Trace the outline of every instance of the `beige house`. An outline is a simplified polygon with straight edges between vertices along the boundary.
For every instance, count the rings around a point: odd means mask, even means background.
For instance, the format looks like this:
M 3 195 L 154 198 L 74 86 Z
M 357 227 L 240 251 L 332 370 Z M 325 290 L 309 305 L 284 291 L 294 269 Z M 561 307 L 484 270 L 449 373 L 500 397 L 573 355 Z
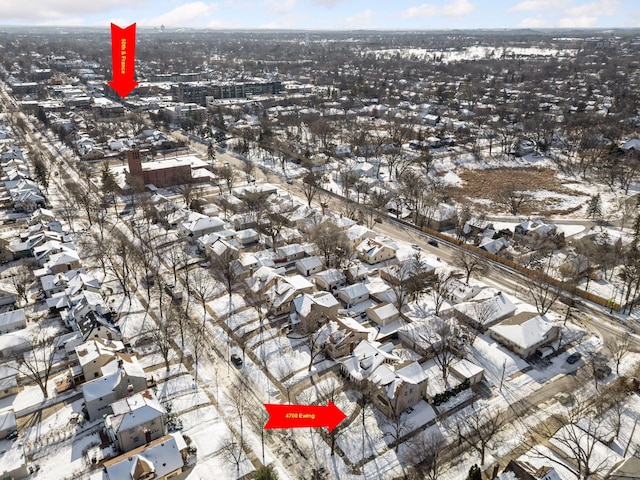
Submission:
M 113 459 L 104 462 L 103 466 L 107 480 L 166 480 L 178 477 L 183 471 L 186 461 L 186 453 L 188 448 L 184 439 L 179 432 L 161 437 L 147 444 Z
M 400 317 L 400 313 L 394 305 L 386 302 L 383 302 L 367 309 L 366 312 L 369 319 L 375 323 L 380 326 L 384 326 L 396 320 Z
M 427 392 L 428 378 L 421 365 L 416 362 L 413 362 L 408 365 L 395 371 L 391 366 L 384 364 L 377 368 L 368 379 L 377 386 L 378 390 L 373 397 L 373 401 L 380 411 L 390 418 L 396 418 L 404 411 L 409 408 L 414 406 L 424 398 Z
M 523 358 L 527 358 L 534 354 L 537 349 L 550 344 L 558 338 L 559 334 L 559 326 L 555 325 L 545 316 L 539 315 L 524 321 L 516 317 L 507 320 L 498 325 L 489 328 L 489 332 L 491 337 L 509 349 Z
M 167 424 L 167 412 L 150 389 L 119 400 L 111 404 L 113 414 L 105 417 L 105 426 L 108 434 L 119 450 L 124 453 L 148 443 L 161 437 L 168 433 Z
M 119 354 L 119 358 L 105 365 L 101 370 L 102 376 L 86 383 L 82 387 L 86 410 L 91 421 L 95 420 L 106 414 L 113 414 L 111 404 L 120 399 L 147 389 L 147 384 L 145 372 L 135 357 L 124 354 Z
M 368 340 L 372 332 L 370 328 L 363 327 L 360 323 L 350 317 L 337 317 L 336 321 L 331 323 L 332 331 L 324 345 L 325 351 L 331 358 L 336 359 L 352 353 L 357 345 L 363 340 Z
M 305 293 L 296 297 L 293 301 L 294 307 L 297 314 L 300 325 L 305 332 L 314 332 L 320 324 L 324 323 L 328 320 L 333 320 L 337 318 L 340 303 L 330 292 L 316 292 L 311 294 Z
M 119 352 L 124 352 L 125 348 L 121 341 L 116 341 L 104 340 L 100 338 L 96 338 L 87 341 L 74 348 L 84 377 L 81 381 L 89 381 L 102 375 L 101 369 L 110 362 L 117 358 Z
M 371 265 L 379 263 L 394 258 L 396 254 L 396 250 L 391 246 L 370 238 L 367 238 L 357 245 L 356 251 L 360 259 Z

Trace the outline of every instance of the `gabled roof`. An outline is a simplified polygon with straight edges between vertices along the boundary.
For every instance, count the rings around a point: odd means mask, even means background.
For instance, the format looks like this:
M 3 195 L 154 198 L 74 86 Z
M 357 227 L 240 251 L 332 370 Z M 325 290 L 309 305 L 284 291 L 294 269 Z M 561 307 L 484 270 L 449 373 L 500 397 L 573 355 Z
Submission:
M 156 473 L 154 478 L 163 478 L 167 475 L 182 468 L 184 464 L 182 457 L 181 450 L 184 446 L 184 441 L 181 434 L 167 435 L 153 441 L 146 445 L 133 450 L 113 459 L 103 462 L 109 480 L 139 480 L 143 475 L 152 472 Z
M 544 341 L 554 325 L 547 317 L 539 315 L 519 324 L 501 324 L 490 327 L 490 330 L 520 347 L 524 349 L 530 348 Z
M 108 421 L 115 433 L 136 427 L 166 414 L 166 410 L 160 403 L 151 390 L 150 389 L 116 401 L 111 404 L 113 415 L 108 416 Z

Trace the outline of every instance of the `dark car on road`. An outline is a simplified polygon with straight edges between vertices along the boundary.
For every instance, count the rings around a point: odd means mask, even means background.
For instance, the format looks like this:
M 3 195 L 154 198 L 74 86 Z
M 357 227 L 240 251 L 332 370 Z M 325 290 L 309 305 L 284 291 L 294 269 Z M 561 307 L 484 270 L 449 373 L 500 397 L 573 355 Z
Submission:
M 439 245 L 437 241 L 432 239 L 427 241 L 428 244 L 435 247 L 439 247 Z
M 581 359 L 581 354 L 579 353 L 572 353 L 567 359 L 567 363 L 571 364 L 575 364 L 577 362 Z
M 234 365 L 238 368 L 241 368 L 243 364 L 243 362 L 241 358 L 236 354 L 232 354 L 231 356 L 231 360 Z

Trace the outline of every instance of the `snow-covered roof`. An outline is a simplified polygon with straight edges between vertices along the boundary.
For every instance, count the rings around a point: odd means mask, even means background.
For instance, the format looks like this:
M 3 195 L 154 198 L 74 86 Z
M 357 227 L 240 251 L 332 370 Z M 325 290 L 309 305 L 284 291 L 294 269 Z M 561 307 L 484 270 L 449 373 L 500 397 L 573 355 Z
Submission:
M 510 299 L 502 293 L 500 293 L 490 298 L 482 301 L 463 302 L 452 307 L 473 320 L 486 326 L 513 315 L 516 311 L 516 307 Z
M 165 414 L 166 410 L 160 403 L 151 390 L 150 389 L 116 401 L 111 404 L 113 415 L 108 416 L 108 420 L 115 433 L 133 428 L 148 422 Z
M 0 314 L 0 329 L 7 327 L 12 327 L 16 324 L 21 324 L 25 323 L 25 316 L 24 309 L 20 309 L 14 310 L 3 313 Z
M 398 310 L 393 304 L 384 302 L 370 308 L 369 311 L 375 311 L 376 315 L 381 319 L 391 318 L 399 314 Z
M 370 294 L 367 287 L 364 283 L 357 283 L 340 289 L 338 292 L 344 296 L 351 299 L 360 297 L 361 296 Z
M 174 436 L 168 435 L 153 441 L 146 445 L 133 450 L 111 460 L 105 462 L 104 465 L 109 480 L 118 480 L 142 477 L 146 473 L 154 472 L 153 478 L 163 478 L 169 474 L 183 467 L 184 463 L 182 457 L 180 445 Z
M 517 324 L 501 324 L 490 327 L 490 330 L 520 347 L 524 349 L 530 348 L 546 340 L 548 334 L 555 324 L 546 317 L 538 315 L 524 322 Z

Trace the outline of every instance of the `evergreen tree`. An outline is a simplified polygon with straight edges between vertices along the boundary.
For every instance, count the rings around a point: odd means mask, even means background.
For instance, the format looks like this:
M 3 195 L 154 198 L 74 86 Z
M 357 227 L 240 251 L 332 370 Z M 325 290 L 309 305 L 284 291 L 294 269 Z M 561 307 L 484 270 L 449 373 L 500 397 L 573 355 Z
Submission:
M 106 196 L 112 195 L 118 191 L 118 186 L 112 171 L 110 169 L 107 162 L 104 162 L 102 166 L 101 175 L 101 183 L 103 195 Z
M 278 480 L 278 473 L 274 470 L 272 465 L 266 465 L 268 466 L 263 466 L 259 468 L 256 472 L 255 480 Z
M 587 209 L 587 216 L 593 218 L 602 216 L 601 201 L 600 193 L 595 195 L 596 196 L 591 197 Z
M 480 469 L 477 465 L 478 464 L 475 464 L 470 468 L 468 476 L 468 480 L 482 480 L 482 473 Z

